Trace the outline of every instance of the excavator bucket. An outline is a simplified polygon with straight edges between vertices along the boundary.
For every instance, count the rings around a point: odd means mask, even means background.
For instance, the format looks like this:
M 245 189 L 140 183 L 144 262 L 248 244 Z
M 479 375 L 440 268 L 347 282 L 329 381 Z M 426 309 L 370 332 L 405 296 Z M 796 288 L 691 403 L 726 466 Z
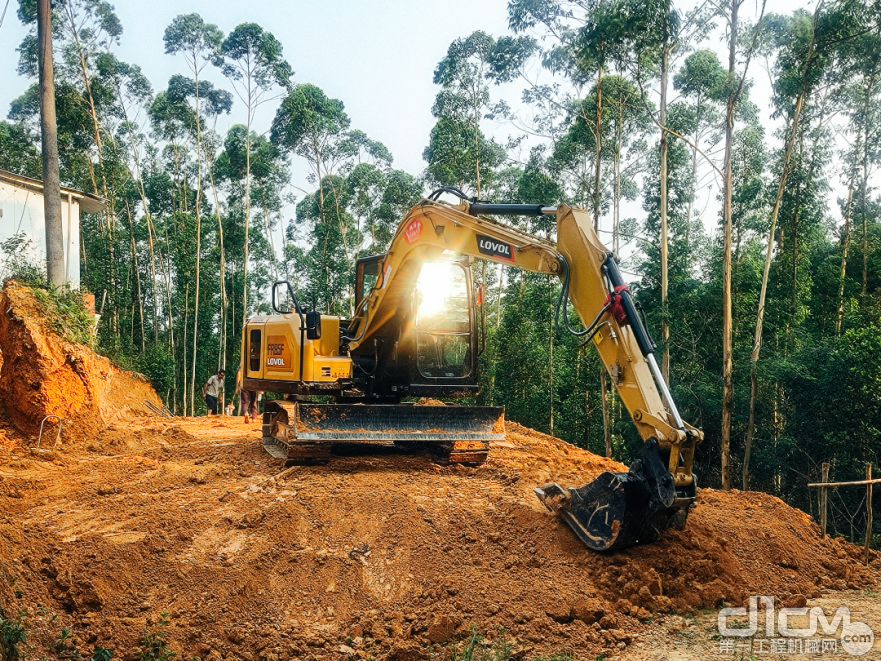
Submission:
M 536 495 L 545 506 L 564 520 L 588 548 L 597 551 L 610 551 L 657 540 L 664 529 L 671 528 L 682 529 L 695 494 L 694 484 L 687 488 L 690 493 L 680 493 L 674 486 L 674 482 L 661 456 L 657 440 L 651 437 L 644 445 L 639 457 L 626 473 L 604 472 L 586 486 L 565 490 L 554 482 L 535 489 Z
M 484 462 L 492 440 L 504 440 L 504 408 L 472 406 L 430 406 L 411 404 L 326 404 L 273 401 L 267 404 L 264 416 L 264 448 L 274 456 L 285 459 L 287 465 L 302 465 L 328 463 L 332 444 L 369 444 L 403 447 L 426 446 L 437 456 L 439 461 L 476 465 Z

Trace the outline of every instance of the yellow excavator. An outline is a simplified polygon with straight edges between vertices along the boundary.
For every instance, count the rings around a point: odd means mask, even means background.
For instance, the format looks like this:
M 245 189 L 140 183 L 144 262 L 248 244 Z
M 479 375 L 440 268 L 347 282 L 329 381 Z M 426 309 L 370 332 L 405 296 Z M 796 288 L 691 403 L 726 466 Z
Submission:
M 243 389 L 277 393 L 284 398 L 266 402 L 263 418 L 263 444 L 266 451 L 292 465 L 327 464 L 334 444 L 373 444 L 429 447 L 438 461 L 474 465 L 484 462 L 492 441 L 504 439 L 503 407 L 424 405 L 426 398 L 472 396 L 478 392 L 478 356 L 482 349 L 482 292 L 472 281 L 471 266 L 476 258 L 560 277 L 562 287 L 555 318 L 567 330 L 595 346 L 645 445 L 627 473 L 605 472 L 586 486 L 564 489 L 554 482 L 534 490 L 545 507 L 560 516 L 590 549 L 606 551 L 657 539 L 663 529 L 683 527 L 696 498 L 696 479 L 692 472 L 694 450 L 703 433 L 682 420 L 654 357 L 655 347 L 613 256 L 598 239 L 587 213 L 574 207 L 487 203 L 469 199 L 456 188 L 441 188 L 413 207 L 399 225 L 387 253 L 357 260 L 353 317 L 345 319 L 305 308 L 288 282 L 275 282 L 272 291 L 272 315 L 250 317 L 243 333 L 242 358 Z M 488 216 L 556 215 L 556 244 L 495 221 Z M 584 328 L 573 329 L 567 316 L 570 302 L 578 314 Z M 457 206 L 439 199 L 444 192 L 460 198 Z M 319 395 L 326 404 L 307 401 Z

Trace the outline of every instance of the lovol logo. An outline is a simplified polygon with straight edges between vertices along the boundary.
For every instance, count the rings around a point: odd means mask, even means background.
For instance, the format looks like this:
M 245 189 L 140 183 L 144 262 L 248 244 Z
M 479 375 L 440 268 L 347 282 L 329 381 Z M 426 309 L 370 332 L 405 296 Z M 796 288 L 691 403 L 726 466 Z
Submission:
M 477 239 L 478 249 L 481 254 L 504 259 L 512 262 L 514 261 L 513 248 L 510 244 L 496 240 L 488 236 L 478 234 Z
M 266 366 L 270 368 L 279 368 L 290 369 L 291 365 L 290 354 L 285 336 L 281 335 L 273 336 L 267 336 L 266 354 Z

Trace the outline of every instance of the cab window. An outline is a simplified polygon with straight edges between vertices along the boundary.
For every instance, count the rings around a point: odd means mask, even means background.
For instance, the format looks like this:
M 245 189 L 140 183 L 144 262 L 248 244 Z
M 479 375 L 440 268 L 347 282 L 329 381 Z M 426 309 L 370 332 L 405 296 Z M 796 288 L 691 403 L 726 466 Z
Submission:
M 417 368 L 424 377 L 453 378 L 468 376 L 471 372 L 471 335 L 469 295 L 465 270 L 457 263 L 424 263 L 415 291 L 417 350 Z
M 254 372 L 259 372 L 261 368 L 260 360 L 261 352 L 261 330 L 257 329 L 251 329 L 249 337 L 249 371 Z
M 382 263 L 385 255 L 377 255 L 358 260 L 356 267 L 356 273 L 355 306 L 357 307 L 360 303 L 371 291 L 376 284 L 380 276 Z

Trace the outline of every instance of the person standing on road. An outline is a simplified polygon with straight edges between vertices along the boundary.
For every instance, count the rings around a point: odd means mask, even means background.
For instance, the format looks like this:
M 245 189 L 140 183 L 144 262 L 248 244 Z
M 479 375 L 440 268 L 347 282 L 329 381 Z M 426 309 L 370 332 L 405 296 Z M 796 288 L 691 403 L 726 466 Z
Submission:
M 257 423 L 258 417 L 257 392 L 243 389 L 243 383 L 240 365 L 236 380 L 236 388 L 239 394 L 240 400 L 240 408 L 244 416 L 244 423 L 249 425 L 252 421 Z
M 220 393 L 224 388 L 224 381 L 225 371 L 221 369 L 217 374 L 210 377 L 203 388 L 203 396 L 205 400 L 208 411 L 208 415 L 216 415 L 218 399 Z

